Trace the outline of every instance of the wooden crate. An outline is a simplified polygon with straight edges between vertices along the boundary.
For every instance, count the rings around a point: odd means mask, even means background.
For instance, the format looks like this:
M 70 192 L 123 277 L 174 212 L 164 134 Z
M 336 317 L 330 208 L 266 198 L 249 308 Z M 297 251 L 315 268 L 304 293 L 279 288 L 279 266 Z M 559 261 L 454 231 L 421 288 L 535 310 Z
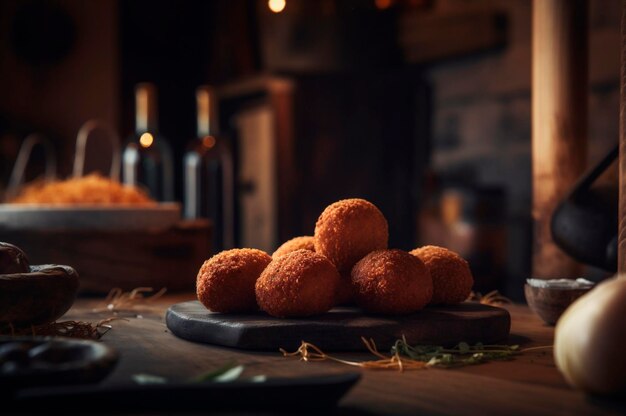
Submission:
M 183 221 L 174 227 L 165 229 L 126 230 L 122 231 L 84 230 L 14 230 L 0 229 L 0 240 L 12 243 L 23 249 L 27 254 L 31 264 L 65 264 L 74 267 L 80 275 L 80 292 L 84 294 L 104 294 L 116 287 L 127 290 L 139 287 L 166 288 L 170 292 L 195 290 L 195 279 L 200 266 L 211 254 L 211 224 L 207 221 Z

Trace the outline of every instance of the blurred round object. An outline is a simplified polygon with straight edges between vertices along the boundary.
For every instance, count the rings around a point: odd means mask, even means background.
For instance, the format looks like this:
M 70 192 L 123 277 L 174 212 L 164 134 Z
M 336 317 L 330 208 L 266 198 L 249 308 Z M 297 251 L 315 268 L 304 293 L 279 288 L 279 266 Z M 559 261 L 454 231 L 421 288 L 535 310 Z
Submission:
M 0 242 L 0 274 L 26 273 L 30 271 L 28 258 L 24 252 L 19 248 L 9 243 L 4 242 Z
M 418 258 L 402 250 L 393 249 L 374 251 L 359 261 L 354 267 L 351 274 L 355 298 L 358 305 L 369 312 L 388 314 L 408 314 L 422 309 L 430 302 L 433 292 L 432 280 L 426 267 Z
M 261 273 L 272 260 L 268 254 L 260 250 L 246 248 L 242 249 L 234 249 L 223 251 L 213 256 L 202 265 L 197 276 L 196 287 L 198 300 L 209 310 L 220 313 L 253 311 L 258 309 L 255 294 L 255 284 Z
M 275 259 L 281 256 L 300 249 L 304 249 L 315 252 L 314 241 L 314 236 L 299 236 L 291 239 L 283 243 L 271 256 Z
M 309 250 L 302 249 L 292 252 L 273 260 L 262 273 L 256 284 L 256 293 L 258 304 L 262 310 L 275 317 L 303 317 L 320 314 L 328 311 L 335 303 L 337 287 L 340 279 L 339 274 L 332 263 L 325 257 Z
M 572 303 L 558 320 L 554 333 L 554 346 L 553 353 L 556 366 L 570 385 L 589 394 L 623 400 L 626 392 L 626 357 L 623 352 L 626 339 L 626 279 L 623 274 L 604 281 Z
M 460 303 L 466 300 L 470 294 L 474 281 L 468 262 L 456 253 L 443 247 L 433 246 L 425 246 L 413 250 L 409 253 L 419 258 L 425 264 L 429 271 L 432 278 L 433 286 L 433 295 L 430 304 L 436 305 L 443 304 L 451 304 Z
M 354 264 L 370 252 L 387 248 L 388 240 L 388 226 L 387 221 L 381 211 L 373 204 L 363 199 L 344 199 L 336 202 L 328 206 L 322 213 L 318 219 L 315 228 L 315 250 L 329 259 L 336 267 L 339 272 L 349 272 Z

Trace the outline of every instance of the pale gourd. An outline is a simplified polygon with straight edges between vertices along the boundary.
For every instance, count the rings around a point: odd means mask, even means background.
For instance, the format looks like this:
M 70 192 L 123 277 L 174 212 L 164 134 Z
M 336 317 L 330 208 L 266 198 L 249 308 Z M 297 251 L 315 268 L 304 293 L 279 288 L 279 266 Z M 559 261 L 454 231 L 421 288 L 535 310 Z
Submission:
M 605 281 L 573 303 L 565 312 L 557 323 L 555 331 L 554 356 L 557 366 L 569 384 L 592 394 L 614 394 L 626 392 L 626 280 L 623 276 Z

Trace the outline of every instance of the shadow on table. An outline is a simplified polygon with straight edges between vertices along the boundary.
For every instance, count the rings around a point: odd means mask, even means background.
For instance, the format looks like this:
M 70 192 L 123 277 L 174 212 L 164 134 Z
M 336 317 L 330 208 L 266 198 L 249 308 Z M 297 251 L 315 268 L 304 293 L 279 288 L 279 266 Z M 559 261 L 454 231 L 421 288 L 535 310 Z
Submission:
M 626 414 L 626 398 L 622 397 L 610 397 L 592 396 L 588 396 L 587 401 L 595 406 L 607 411 L 616 412 L 616 411 L 620 414 Z
M 517 345 L 524 345 L 529 343 L 533 341 L 528 337 L 512 333 L 509 335 L 507 340 L 508 344 Z

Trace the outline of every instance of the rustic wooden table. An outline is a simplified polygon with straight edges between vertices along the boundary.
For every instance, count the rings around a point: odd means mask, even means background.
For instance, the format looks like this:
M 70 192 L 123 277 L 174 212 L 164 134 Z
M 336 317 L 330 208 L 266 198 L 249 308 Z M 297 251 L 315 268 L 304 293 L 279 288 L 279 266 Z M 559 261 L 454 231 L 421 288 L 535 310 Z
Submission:
M 554 365 L 551 348 L 526 352 L 511 361 L 495 362 L 454 369 L 433 369 L 403 372 L 372 370 L 362 370 L 332 362 L 303 362 L 296 359 L 285 358 L 278 352 L 251 352 L 191 343 L 177 338 L 167 330 L 164 320 L 165 309 L 173 303 L 193 299 L 193 294 L 161 297 L 150 306 L 140 307 L 132 313 L 120 313 L 127 319 L 110 322 L 113 328 L 102 338 L 103 342 L 116 348 L 121 353 L 121 360 L 105 384 L 128 383 L 133 374 L 146 373 L 162 376 L 174 381 L 182 381 L 232 362 L 245 365 L 244 376 L 260 375 L 286 377 L 362 371 L 362 379 L 341 401 L 335 414 L 454 415 L 502 415 L 625 414 L 625 403 L 588 397 L 568 387 Z M 554 329 L 545 325 L 524 306 L 511 304 L 512 328 L 509 343 L 518 343 L 525 347 L 552 345 Z M 102 310 L 103 302 L 98 300 L 79 299 L 65 318 L 94 322 L 110 316 L 110 312 Z M 367 353 L 336 354 L 342 358 L 361 359 L 372 358 Z

